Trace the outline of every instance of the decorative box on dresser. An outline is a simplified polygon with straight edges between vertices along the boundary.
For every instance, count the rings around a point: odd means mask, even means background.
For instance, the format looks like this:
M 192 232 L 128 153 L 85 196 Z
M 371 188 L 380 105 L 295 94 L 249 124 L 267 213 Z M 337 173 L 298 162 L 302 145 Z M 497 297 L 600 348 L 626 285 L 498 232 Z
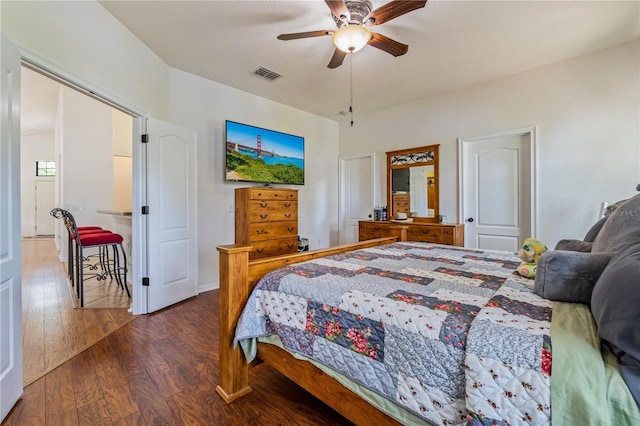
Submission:
M 247 188 L 239 188 L 235 190 L 235 244 L 245 244 L 253 246 L 248 258 L 253 259 L 275 256 L 297 252 L 298 244 L 297 240 L 298 232 L 298 190 L 252 187 Z
M 458 224 L 427 223 L 415 222 L 406 222 L 408 229 L 408 240 L 440 244 L 460 246 L 464 246 L 464 224 Z M 359 241 L 390 236 L 389 228 L 393 225 L 404 224 L 399 221 L 359 221 Z

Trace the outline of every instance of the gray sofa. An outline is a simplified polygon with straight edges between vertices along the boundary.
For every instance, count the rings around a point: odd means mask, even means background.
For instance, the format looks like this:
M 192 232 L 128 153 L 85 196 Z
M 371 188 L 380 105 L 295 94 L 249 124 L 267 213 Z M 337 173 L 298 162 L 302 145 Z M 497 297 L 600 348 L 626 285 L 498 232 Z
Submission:
M 640 193 L 624 202 L 593 226 L 583 240 L 561 240 L 552 251 L 544 253 L 539 259 L 535 281 L 536 293 L 550 300 L 588 304 L 598 327 L 598 335 L 618 358 L 621 372 L 636 402 L 640 405 Z M 592 237 L 593 241 L 584 241 Z

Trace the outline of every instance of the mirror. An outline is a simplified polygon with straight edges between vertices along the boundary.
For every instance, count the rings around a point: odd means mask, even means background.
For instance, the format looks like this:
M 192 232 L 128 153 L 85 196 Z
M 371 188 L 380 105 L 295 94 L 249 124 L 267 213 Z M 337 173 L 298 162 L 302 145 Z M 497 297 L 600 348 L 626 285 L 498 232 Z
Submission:
M 438 222 L 439 215 L 438 200 L 438 152 L 439 144 L 387 152 L 387 198 L 388 218 L 397 220 L 397 213 L 405 213 L 407 217 L 419 222 Z

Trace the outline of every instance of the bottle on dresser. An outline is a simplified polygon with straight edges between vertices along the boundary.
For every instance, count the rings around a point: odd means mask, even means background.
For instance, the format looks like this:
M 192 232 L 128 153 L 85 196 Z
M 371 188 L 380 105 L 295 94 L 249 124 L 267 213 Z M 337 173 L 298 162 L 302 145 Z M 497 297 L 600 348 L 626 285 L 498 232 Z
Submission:
M 382 211 L 382 206 L 376 205 L 374 208 L 374 213 L 373 218 L 375 221 L 379 221 L 382 220 L 382 215 L 383 209 Z

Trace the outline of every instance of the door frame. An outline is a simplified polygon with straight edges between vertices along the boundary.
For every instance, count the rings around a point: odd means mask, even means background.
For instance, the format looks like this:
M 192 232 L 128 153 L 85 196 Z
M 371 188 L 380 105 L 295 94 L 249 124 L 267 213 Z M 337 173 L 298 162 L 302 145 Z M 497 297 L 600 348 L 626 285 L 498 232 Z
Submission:
M 345 194 L 345 183 L 344 179 L 345 177 L 344 168 L 347 161 L 367 158 L 370 160 L 371 168 L 371 184 L 370 188 L 371 194 L 371 198 L 373 205 L 371 206 L 371 213 L 373 213 L 373 208 L 376 203 L 375 199 L 376 195 L 376 182 L 375 178 L 376 160 L 375 152 L 371 153 L 357 155 L 342 157 L 339 158 L 339 201 L 338 199 L 339 207 L 339 241 L 342 245 L 346 234 L 345 224 L 346 208 L 346 200 L 344 200 Z
M 501 137 L 529 135 L 530 163 L 530 174 L 529 178 L 530 186 L 530 222 L 531 236 L 535 238 L 537 234 L 538 225 L 537 204 L 537 152 L 536 148 L 537 144 L 537 126 L 529 126 L 520 128 L 512 129 L 481 136 L 458 138 L 458 207 L 458 222 L 462 224 L 466 223 L 465 214 L 466 209 L 465 202 L 466 190 L 468 186 L 468 174 L 464 167 L 470 145 Z M 467 245 L 466 238 L 465 239 L 465 246 Z
M 123 112 L 132 117 L 133 136 L 132 163 L 132 212 L 139 212 L 147 200 L 146 179 L 146 149 L 145 144 L 141 143 L 142 136 L 147 130 L 147 120 L 149 113 L 95 85 L 88 82 L 48 61 L 18 46 L 21 56 L 21 65 L 31 69 L 43 75 Z M 132 314 L 147 314 L 147 290 L 142 285 L 142 278 L 147 272 L 147 252 L 146 248 L 147 236 L 147 216 L 136 214 L 132 214 L 132 241 L 139 241 L 131 247 L 132 267 Z

